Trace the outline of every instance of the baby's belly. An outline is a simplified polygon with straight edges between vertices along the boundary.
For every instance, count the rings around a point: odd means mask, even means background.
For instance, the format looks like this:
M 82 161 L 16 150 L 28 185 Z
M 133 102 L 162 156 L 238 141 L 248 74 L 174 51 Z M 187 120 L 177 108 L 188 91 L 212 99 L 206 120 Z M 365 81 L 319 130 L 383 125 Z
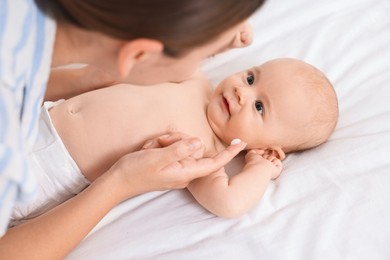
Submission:
M 129 152 L 136 149 L 136 145 L 128 142 L 123 142 L 121 134 L 110 128 L 110 120 L 115 120 L 116 113 L 112 112 L 110 118 L 107 118 L 107 112 L 95 105 L 90 106 L 87 104 L 81 106 L 82 102 L 69 102 L 69 100 L 55 107 L 50 110 L 50 115 L 54 125 L 65 146 L 76 163 L 88 180 L 92 181 L 110 168 L 119 158 L 125 151 L 118 146 L 126 145 L 126 148 Z
M 139 117 L 133 108 L 126 107 L 123 102 L 117 102 L 118 105 L 105 103 L 103 100 L 94 100 L 94 102 L 88 102 L 92 99 L 85 100 L 79 99 L 71 99 L 51 109 L 50 113 L 53 123 L 65 146 L 85 177 L 90 181 L 94 180 L 106 171 L 125 154 L 140 150 L 145 141 L 168 132 L 166 119 L 160 117 L 152 118 L 152 115 Z M 152 125 L 146 121 L 153 121 Z

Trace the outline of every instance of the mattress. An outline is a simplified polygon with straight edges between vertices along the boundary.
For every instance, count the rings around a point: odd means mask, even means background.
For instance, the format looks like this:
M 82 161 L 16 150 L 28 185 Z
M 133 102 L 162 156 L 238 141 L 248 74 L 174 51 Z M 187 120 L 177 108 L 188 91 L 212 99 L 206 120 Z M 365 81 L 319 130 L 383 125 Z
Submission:
M 281 176 L 270 184 L 261 202 L 247 214 L 237 219 L 225 219 L 214 216 L 199 205 L 187 190 L 179 190 L 147 193 L 128 200 L 113 209 L 65 259 L 244 259 L 291 260 L 314 259 L 390 259 L 390 79 L 390 2 L 386 0 L 289 0 L 268 0 L 262 9 L 256 12 L 250 19 L 255 33 L 253 44 L 249 47 L 224 53 L 204 62 L 203 69 L 215 85 L 228 75 L 274 58 L 285 57 L 299 58 L 320 68 L 333 83 L 339 100 L 340 117 L 335 131 L 326 143 L 312 150 L 287 155 Z M 229 170 L 233 173 L 241 166 L 239 158 L 229 165 Z

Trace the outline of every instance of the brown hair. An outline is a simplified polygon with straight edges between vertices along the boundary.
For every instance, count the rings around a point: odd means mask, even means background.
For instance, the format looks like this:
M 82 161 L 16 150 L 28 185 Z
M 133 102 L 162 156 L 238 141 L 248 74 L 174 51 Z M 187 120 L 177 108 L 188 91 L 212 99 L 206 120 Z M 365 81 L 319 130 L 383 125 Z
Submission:
M 223 32 L 252 15 L 266 0 L 109 0 L 34 0 L 40 9 L 58 21 L 67 22 L 82 28 L 89 30 L 97 31 L 118 39 L 129 40 L 140 38 L 147 38 L 161 41 L 164 45 L 164 50 L 167 55 L 176 56 L 183 55 L 192 49 L 207 43 L 219 36 Z

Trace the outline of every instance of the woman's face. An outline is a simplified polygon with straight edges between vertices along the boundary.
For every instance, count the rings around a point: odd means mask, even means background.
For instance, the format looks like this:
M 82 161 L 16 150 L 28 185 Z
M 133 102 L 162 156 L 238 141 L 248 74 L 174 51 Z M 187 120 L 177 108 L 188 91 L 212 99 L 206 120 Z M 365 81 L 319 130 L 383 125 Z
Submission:
M 155 59 L 148 59 L 147 61 L 139 62 L 132 68 L 126 80 L 134 84 L 147 85 L 155 84 L 165 82 L 180 82 L 189 79 L 200 66 L 200 63 L 206 59 L 214 55 L 235 47 L 241 47 L 249 44 L 250 42 L 243 43 L 240 46 L 240 40 L 236 40 L 244 31 L 245 35 L 251 35 L 252 33 L 251 29 L 247 21 L 244 21 L 220 35 L 217 39 L 203 46 L 196 48 L 185 56 L 178 58 L 172 58 L 167 56 L 162 53 L 158 55 Z

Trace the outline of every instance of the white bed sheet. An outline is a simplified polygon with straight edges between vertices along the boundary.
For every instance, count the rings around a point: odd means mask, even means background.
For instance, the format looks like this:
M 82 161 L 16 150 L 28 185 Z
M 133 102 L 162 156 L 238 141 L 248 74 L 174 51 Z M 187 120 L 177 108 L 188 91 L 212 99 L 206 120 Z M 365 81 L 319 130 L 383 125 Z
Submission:
M 239 219 L 229 220 L 215 217 L 198 205 L 186 190 L 148 193 L 122 203 L 111 211 L 88 236 L 70 254 L 66 259 L 265 259 L 269 260 L 336 259 L 390 259 L 390 22 L 390 0 L 289 0 L 269 0 L 261 11 L 251 18 L 256 35 L 252 47 L 223 54 L 204 64 L 204 68 L 215 83 L 229 74 L 277 57 L 296 57 L 313 64 L 325 72 L 333 83 L 339 98 L 340 116 L 336 131 L 327 143 L 315 149 L 298 154 L 289 155 L 284 164 L 285 168 L 280 178 L 271 184 L 262 201 L 253 211 Z

